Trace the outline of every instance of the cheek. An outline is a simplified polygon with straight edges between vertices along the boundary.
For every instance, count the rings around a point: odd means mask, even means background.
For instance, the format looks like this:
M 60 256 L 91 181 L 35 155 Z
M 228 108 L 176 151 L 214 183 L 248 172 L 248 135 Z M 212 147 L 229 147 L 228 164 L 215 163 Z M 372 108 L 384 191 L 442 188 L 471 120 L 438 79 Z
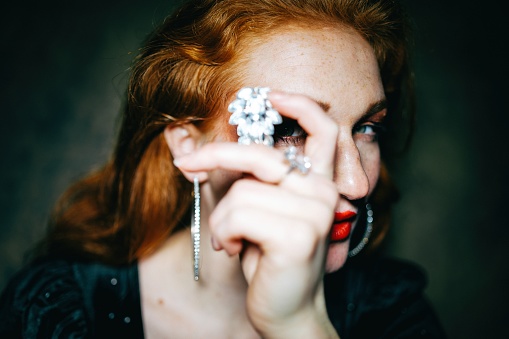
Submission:
M 359 152 L 361 159 L 361 163 L 369 182 L 369 191 L 368 196 L 372 193 L 377 183 L 379 178 L 381 162 L 380 155 L 380 151 L 379 147 L 377 143 L 373 143 L 371 144 L 365 144 L 358 146 Z
M 379 147 L 377 143 L 359 143 L 357 146 L 359 153 L 362 167 L 369 181 L 369 188 L 368 197 L 372 193 L 378 181 L 381 163 Z M 350 241 L 335 243 L 329 246 L 325 268 L 327 273 L 335 272 L 341 268 L 347 260 Z M 357 225 L 353 225 L 354 229 Z
M 325 267 L 325 272 L 330 273 L 334 272 L 340 269 L 345 263 L 348 257 L 349 241 L 341 243 L 335 243 L 330 245 L 328 250 Z
M 229 171 L 223 170 L 216 170 L 209 172 L 209 182 L 213 193 L 214 201 L 214 205 L 218 203 L 224 196 L 235 181 L 242 178 L 242 174 L 238 172 Z
M 222 199 L 229 189 L 234 182 L 242 177 L 242 173 L 220 169 L 217 169 L 209 172 L 209 182 L 212 190 L 215 203 Z M 237 138 L 236 129 L 232 126 L 226 123 L 226 127 L 224 123 L 221 127 L 221 132 L 215 134 L 212 138 L 211 142 L 236 142 Z
M 242 173 L 219 169 L 208 172 L 209 180 L 208 179 L 212 192 L 212 205 L 215 206 L 224 196 L 234 182 L 242 177 Z M 229 124 L 228 122 L 230 115 L 228 111 L 224 114 L 218 114 L 218 116 L 210 126 L 210 130 L 206 132 L 206 137 L 204 142 L 237 142 L 238 137 L 237 134 L 236 127 Z

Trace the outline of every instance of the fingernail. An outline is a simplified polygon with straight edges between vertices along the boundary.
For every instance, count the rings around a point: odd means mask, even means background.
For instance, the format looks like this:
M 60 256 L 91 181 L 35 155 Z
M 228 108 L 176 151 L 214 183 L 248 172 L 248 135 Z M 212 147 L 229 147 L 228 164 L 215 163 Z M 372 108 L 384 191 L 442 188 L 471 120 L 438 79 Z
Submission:
M 211 237 L 211 242 L 213 249 L 217 251 L 220 250 L 221 250 L 221 248 L 220 244 L 216 241 L 214 237 Z
M 269 99 L 276 99 L 276 100 L 285 98 L 286 97 L 287 97 L 286 93 L 278 91 L 274 91 L 269 93 Z

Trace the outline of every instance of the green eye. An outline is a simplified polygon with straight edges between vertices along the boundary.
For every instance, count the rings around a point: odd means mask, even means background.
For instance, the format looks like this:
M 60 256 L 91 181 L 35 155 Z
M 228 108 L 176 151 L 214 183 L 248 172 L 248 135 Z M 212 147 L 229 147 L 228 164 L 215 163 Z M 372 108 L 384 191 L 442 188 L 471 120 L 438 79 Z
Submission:
M 369 122 L 371 123 L 366 123 L 359 126 L 354 129 L 354 134 L 358 134 L 367 137 L 371 138 L 372 141 L 377 141 L 380 136 L 380 135 L 385 129 L 383 125 L 376 123 L 375 123 Z
M 357 129 L 357 133 L 360 133 L 374 135 L 377 133 L 372 125 L 362 125 Z

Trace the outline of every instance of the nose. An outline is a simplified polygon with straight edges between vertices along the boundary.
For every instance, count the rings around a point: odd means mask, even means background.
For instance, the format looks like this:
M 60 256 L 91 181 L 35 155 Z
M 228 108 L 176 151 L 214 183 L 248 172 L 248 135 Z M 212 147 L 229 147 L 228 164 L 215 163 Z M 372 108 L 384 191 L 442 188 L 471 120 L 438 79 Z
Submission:
M 341 196 L 351 201 L 362 199 L 368 195 L 369 189 L 369 181 L 362 164 L 362 160 L 358 149 L 352 138 L 346 138 L 346 140 L 339 140 L 336 155 L 336 164 L 334 176 L 334 179 L 338 188 L 338 191 Z

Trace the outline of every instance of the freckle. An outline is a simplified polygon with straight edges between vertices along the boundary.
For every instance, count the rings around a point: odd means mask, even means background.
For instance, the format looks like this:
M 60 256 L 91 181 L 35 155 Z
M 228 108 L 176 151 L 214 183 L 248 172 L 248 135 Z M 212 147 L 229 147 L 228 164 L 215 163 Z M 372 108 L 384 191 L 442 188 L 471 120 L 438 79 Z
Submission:
M 158 300 L 158 304 L 161 305 L 165 304 L 164 303 L 163 299 L 159 298 Z

